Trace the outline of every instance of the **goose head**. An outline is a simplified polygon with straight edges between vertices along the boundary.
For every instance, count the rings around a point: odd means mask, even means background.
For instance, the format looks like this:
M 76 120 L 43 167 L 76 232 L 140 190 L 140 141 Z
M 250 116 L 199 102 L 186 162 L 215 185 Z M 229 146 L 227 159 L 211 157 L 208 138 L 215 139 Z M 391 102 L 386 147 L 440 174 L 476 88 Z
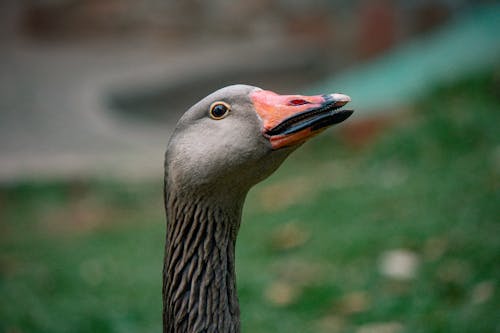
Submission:
M 169 142 L 165 159 L 167 179 L 169 186 L 197 191 L 220 192 L 230 195 L 247 192 L 250 187 L 267 177 L 282 163 L 289 154 L 307 140 L 334 124 L 342 122 L 352 114 L 352 110 L 339 109 L 351 100 L 348 96 L 341 94 L 328 94 L 312 96 L 294 95 L 281 95 L 255 87 L 246 85 L 233 85 L 218 90 L 204 98 L 186 111 L 179 121 Z

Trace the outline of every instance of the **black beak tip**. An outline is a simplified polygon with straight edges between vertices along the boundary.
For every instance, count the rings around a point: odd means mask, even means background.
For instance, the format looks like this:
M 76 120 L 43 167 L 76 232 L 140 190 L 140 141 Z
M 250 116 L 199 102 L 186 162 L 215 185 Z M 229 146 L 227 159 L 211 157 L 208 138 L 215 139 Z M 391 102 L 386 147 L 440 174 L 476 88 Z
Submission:
M 354 112 L 354 110 L 341 110 L 337 112 L 336 112 L 333 119 L 335 124 L 342 122 L 351 116 Z

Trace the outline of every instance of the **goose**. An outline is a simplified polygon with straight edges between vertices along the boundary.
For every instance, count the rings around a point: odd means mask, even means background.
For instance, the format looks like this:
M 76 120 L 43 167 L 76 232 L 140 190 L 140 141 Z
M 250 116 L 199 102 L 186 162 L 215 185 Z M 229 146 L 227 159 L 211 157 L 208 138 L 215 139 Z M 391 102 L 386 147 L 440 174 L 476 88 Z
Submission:
M 235 245 L 246 195 L 250 188 L 273 173 L 288 156 L 304 142 L 334 124 L 340 123 L 349 117 L 354 111 L 339 109 L 350 101 L 350 97 L 342 94 L 326 94 L 313 96 L 293 95 L 282 95 L 249 85 L 231 85 L 218 90 L 204 98 L 185 112 L 178 122 L 168 143 L 165 155 L 164 201 L 166 209 L 167 225 L 163 272 L 163 333 L 226 332 L 240 332 L 240 313 L 236 288 L 235 267 Z

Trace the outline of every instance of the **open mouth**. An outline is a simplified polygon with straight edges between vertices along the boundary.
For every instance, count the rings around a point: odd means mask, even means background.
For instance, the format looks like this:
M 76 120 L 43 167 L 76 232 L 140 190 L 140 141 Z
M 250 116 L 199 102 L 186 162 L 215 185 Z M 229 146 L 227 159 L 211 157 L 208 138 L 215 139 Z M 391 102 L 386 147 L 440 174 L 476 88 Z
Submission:
M 336 93 L 311 96 L 297 95 L 280 95 L 271 91 L 259 90 L 253 92 L 251 96 L 255 110 L 262 121 L 262 133 L 269 141 L 273 149 L 278 149 L 299 144 L 316 135 L 328 127 L 346 120 L 354 111 L 340 109 L 351 100 L 349 96 Z
M 313 108 L 304 111 L 289 117 L 285 119 L 276 126 L 266 132 L 265 134 L 270 136 L 281 135 L 288 135 L 296 133 L 306 129 L 310 129 L 310 131 L 316 131 L 341 122 L 347 119 L 355 111 L 351 110 L 338 110 L 343 106 L 348 103 L 343 101 L 342 102 L 330 100 L 330 95 L 323 95 L 325 102 L 321 107 Z

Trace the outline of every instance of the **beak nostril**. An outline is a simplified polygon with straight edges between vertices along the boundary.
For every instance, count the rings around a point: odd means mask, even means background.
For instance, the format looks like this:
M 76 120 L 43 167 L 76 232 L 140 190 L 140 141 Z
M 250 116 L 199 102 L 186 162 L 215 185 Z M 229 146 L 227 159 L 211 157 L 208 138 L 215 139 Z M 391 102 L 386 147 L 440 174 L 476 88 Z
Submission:
M 297 106 L 307 104 L 309 104 L 309 102 L 303 99 L 294 99 L 290 101 L 289 100 L 289 105 L 293 106 Z

